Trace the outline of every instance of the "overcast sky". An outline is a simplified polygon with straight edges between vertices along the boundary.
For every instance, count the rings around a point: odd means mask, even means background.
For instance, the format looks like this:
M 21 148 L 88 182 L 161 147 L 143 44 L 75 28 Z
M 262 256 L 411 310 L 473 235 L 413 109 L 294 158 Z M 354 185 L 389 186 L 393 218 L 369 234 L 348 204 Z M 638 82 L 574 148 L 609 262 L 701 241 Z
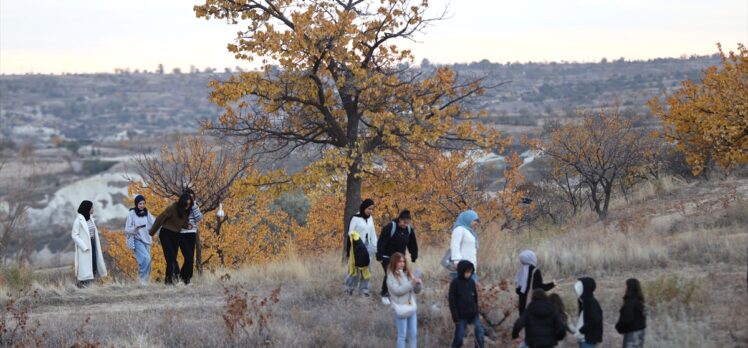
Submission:
M 432 27 L 411 46 L 418 60 L 426 58 L 436 63 L 468 62 L 486 59 L 495 62 L 520 61 L 596 61 L 604 57 L 634 59 L 715 53 L 717 41 L 728 49 L 735 49 L 737 42 L 748 43 L 748 0 L 533 0 L 519 1 L 489 0 L 452 0 L 449 6 L 451 18 Z M 247 63 L 236 61 L 225 48 L 240 28 L 221 21 L 206 21 L 195 18 L 192 7 L 198 0 L 0 0 L 0 73 L 112 72 L 115 68 L 146 69 L 152 71 L 162 62 L 168 71 L 175 67 L 187 70 L 191 64 L 199 68 L 247 67 Z M 447 1 L 431 0 L 432 9 L 443 8 Z

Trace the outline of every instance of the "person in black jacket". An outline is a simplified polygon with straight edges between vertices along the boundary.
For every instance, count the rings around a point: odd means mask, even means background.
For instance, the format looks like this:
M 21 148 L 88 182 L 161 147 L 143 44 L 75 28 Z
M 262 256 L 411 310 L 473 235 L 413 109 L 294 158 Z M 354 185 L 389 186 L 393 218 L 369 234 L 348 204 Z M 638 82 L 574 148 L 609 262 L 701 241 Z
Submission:
M 515 277 L 516 292 L 519 296 L 518 307 L 520 317 L 523 313 L 526 306 L 528 294 L 532 293 L 532 290 L 541 289 L 548 291 L 555 287 L 555 281 L 548 283 L 543 283 L 542 275 L 539 268 L 537 268 L 537 256 L 532 250 L 525 250 L 520 253 L 519 258 L 521 267 Z
M 449 302 L 452 318 L 456 325 L 454 337 L 452 345 L 453 348 L 461 347 L 463 343 L 463 339 L 468 325 L 472 323 L 475 327 L 475 347 L 482 348 L 484 345 L 484 330 L 480 321 L 478 301 L 478 294 L 475 282 L 472 278 L 474 271 L 474 266 L 470 261 L 462 260 L 457 264 L 457 271 L 458 277 L 451 281 L 449 291 Z
M 535 289 L 531 294 L 532 301 L 524 312 L 514 324 L 512 332 L 512 338 L 515 339 L 519 337 L 519 333 L 524 327 L 525 333 L 525 344 L 531 348 L 536 348 L 555 347 L 559 341 L 565 337 L 566 333 L 566 326 L 554 305 L 549 300 L 544 290 L 540 289 Z
M 575 291 L 578 297 L 579 311 L 579 315 L 576 327 L 575 336 L 579 343 L 580 348 L 593 348 L 602 342 L 603 334 L 603 312 L 593 293 L 596 288 L 596 283 L 593 278 L 586 277 L 578 279 L 574 286 Z
M 624 302 L 620 310 L 620 314 L 619 319 L 615 326 L 616 329 L 619 333 L 624 335 L 623 344 L 623 348 L 640 348 L 644 346 L 644 341 L 646 325 L 645 302 L 641 286 L 638 279 L 631 278 L 626 281 L 626 291 L 623 298 Z
M 391 256 L 397 252 L 405 254 L 406 248 L 410 254 L 411 262 L 415 263 L 418 256 L 418 247 L 415 232 L 412 226 L 412 220 L 410 211 L 406 209 L 401 212 L 398 217 L 389 224 L 383 226 L 378 240 L 376 258 L 382 264 L 385 274 L 382 284 L 381 295 L 383 304 L 389 304 L 389 295 L 387 287 L 387 270 Z

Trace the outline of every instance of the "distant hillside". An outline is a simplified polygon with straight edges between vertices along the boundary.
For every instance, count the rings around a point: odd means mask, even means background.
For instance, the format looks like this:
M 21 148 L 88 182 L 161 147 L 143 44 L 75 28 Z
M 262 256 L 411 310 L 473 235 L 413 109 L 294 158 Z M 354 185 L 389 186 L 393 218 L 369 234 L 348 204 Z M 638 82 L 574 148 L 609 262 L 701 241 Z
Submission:
M 217 117 L 222 111 L 208 101 L 208 82 L 214 79 L 225 79 L 229 73 L 214 73 L 166 74 L 121 72 L 117 74 L 72 75 L 0 75 L 0 135 L 15 142 L 48 140 L 54 133 L 72 139 L 111 140 L 126 140 L 136 133 L 152 135 L 182 131 L 193 131 L 197 120 Z M 628 112 L 642 113 L 644 102 L 663 91 L 677 87 L 682 80 L 697 79 L 704 68 L 718 63 L 718 58 L 711 55 L 685 59 L 657 59 L 646 61 L 619 61 L 592 63 L 492 63 L 486 60 L 467 64 L 456 64 L 452 66 L 464 79 L 488 75 L 488 84 L 508 83 L 487 91 L 483 98 L 474 102 L 476 108 L 487 108 L 490 117 L 488 122 L 501 126 L 512 132 L 523 132 L 524 128 L 541 126 L 547 118 L 569 117 L 576 108 L 618 104 L 629 108 Z M 423 69 L 431 69 L 435 67 L 424 60 L 421 65 Z

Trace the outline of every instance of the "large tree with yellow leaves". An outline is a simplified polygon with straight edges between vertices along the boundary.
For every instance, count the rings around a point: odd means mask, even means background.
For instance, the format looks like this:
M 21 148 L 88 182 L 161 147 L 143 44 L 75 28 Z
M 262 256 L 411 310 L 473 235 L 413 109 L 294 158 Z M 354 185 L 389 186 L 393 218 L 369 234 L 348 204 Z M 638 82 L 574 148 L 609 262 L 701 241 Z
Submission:
M 748 163 L 748 49 L 740 43 L 737 52 L 724 53 L 718 44 L 722 65 L 708 68 L 704 73 L 701 82 L 684 81 L 680 90 L 665 98 L 664 104 L 657 98 L 650 100 L 649 105 L 655 115 L 660 116 L 665 128 L 665 136 L 676 144 L 677 148 L 683 152 L 695 175 L 700 174 L 711 160 L 721 167 L 727 169 Z
M 262 59 L 261 70 L 241 73 L 226 80 L 212 82 L 211 100 L 226 110 L 217 122 L 207 122 L 203 127 L 244 142 L 261 153 L 281 158 L 298 149 L 319 154 L 317 163 L 300 174 L 305 181 L 324 176 L 335 176 L 345 179 L 344 212 L 341 227 L 345 230 L 351 217 L 357 211 L 362 189 L 362 174 L 372 169 L 373 159 L 394 155 L 410 159 L 425 148 L 458 149 L 495 147 L 504 141 L 498 134 L 473 121 L 479 115 L 467 109 L 465 101 L 481 94 L 485 87 L 482 80 L 461 80 L 447 67 L 428 71 L 409 68 L 414 59 L 410 51 L 398 47 L 404 40 L 411 40 L 430 23 L 439 19 L 427 17 L 428 1 L 398 0 L 369 1 L 357 0 L 206 0 L 204 4 L 193 7 L 198 18 L 223 20 L 242 28 L 228 49 L 240 60 Z

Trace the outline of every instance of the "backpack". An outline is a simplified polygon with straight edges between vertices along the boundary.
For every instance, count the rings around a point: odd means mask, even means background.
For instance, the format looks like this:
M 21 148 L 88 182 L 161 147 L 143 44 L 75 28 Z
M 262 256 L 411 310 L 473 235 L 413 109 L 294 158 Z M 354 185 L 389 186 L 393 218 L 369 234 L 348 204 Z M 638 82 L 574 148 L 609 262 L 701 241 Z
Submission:
M 392 225 L 390 233 L 390 237 L 393 237 L 396 232 L 397 228 L 397 225 L 394 220 L 393 222 L 392 220 L 391 225 Z M 408 237 L 411 233 L 411 228 L 409 225 L 407 228 Z
M 356 267 L 365 267 L 369 266 L 370 262 L 370 258 L 369 253 L 366 246 L 363 241 L 359 237 L 359 239 L 353 241 L 353 249 L 354 263 Z

